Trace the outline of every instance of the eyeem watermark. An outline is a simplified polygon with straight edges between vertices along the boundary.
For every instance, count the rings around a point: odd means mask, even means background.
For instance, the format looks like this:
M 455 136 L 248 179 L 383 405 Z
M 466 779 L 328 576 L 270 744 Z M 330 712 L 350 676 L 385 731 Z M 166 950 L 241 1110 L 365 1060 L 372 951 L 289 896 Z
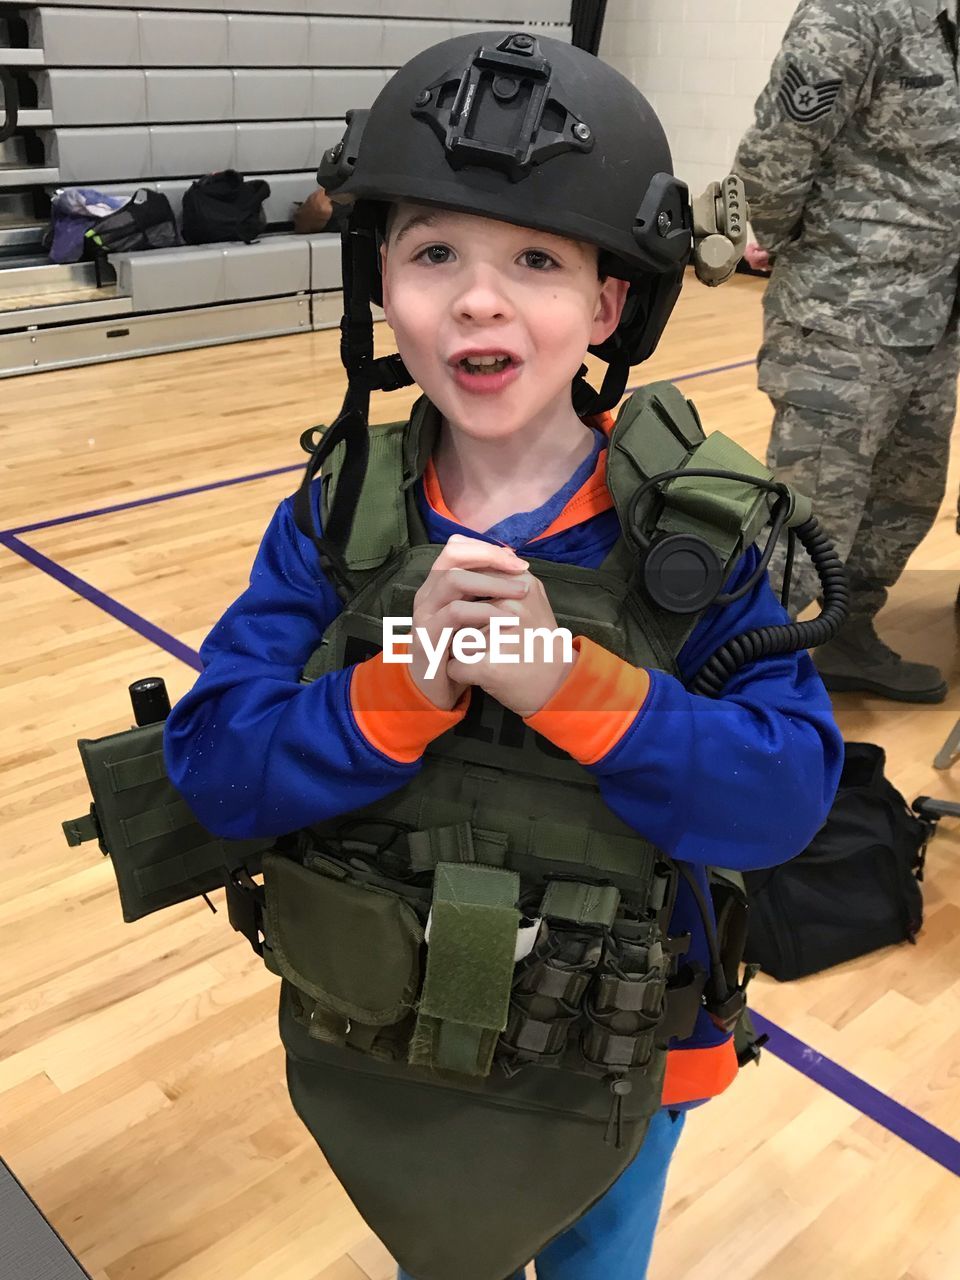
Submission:
M 573 663 L 573 635 L 568 628 L 525 628 L 521 635 L 518 631 L 520 619 L 513 615 L 491 617 L 488 631 L 468 627 L 457 630 L 449 626 L 443 628 L 435 645 L 424 627 L 416 627 L 416 634 L 428 657 L 427 679 L 435 677 L 449 649 L 457 661 L 472 665 L 487 659 L 492 663 L 519 664 L 522 658 L 524 663 L 539 661 Z M 383 622 L 383 662 L 388 663 L 412 663 L 412 653 L 410 646 L 413 640 L 412 617 L 384 617 Z M 560 648 L 560 657 L 554 657 L 558 641 Z M 537 654 L 537 641 L 542 650 Z

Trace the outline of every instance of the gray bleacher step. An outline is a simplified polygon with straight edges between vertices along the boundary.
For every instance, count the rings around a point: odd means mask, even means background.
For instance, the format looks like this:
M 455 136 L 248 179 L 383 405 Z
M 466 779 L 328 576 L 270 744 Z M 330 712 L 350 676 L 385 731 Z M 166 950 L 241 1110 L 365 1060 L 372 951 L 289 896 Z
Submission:
M 0 378 L 45 369 L 68 367 L 156 353 L 311 331 L 311 295 L 260 299 L 144 315 L 134 314 L 121 318 L 0 333 Z M 23 1280 L 21 1274 L 10 1280 Z M 6 1280 L 1 1269 L 0 1280 Z
M 9 271 L 41 266 L 50 265 L 47 257 L 36 244 L 30 244 L 12 249 L 5 255 L 0 263 L 0 269 Z
M 78 289 L 70 300 L 45 300 L 38 306 L 35 299 L 18 298 L 16 307 L 5 311 L 0 305 L 0 333 L 17 330 L 41 328 L 82 323 L 113 317 L 119 318 L 132 314 L 133 306 L 131 297 L 112 292 L 108 289 L 100 290 L 86 290 Z
M 22 254 L 18 257 L 0 257 L 0 333 L 85 322 L 127 315 L 132 311 L 132 299 L 118 290 L 113 269 L 106 267 L 106 282 L 102 288 L 97 286 L 94 264 L 87 262 L 71 264 L 52 264 L 44 256 Z
M 18 113 L 18 127 L 24 128 L 29 127 L 48 127 L 53 125 L 53 112 L 45 109 L 20 109 Z
M 225 243 L 164 249 L 111 255 L 110 262 L 116 271 L 120 292 L 132 296 L 135 311 L 163 311 L 186 305 L 196 307 L 261 298 L 310 293 L 311 285 L 311 254 L 307 238 L 281 234 L 264 237 L 254 244 Z
M 41 67 L 45 65 L 45 54 L 43 49 L 37 48 L 4 47 L 0 49 L 0 58 L 5 66 L 10 68 L 31 67 Z
M 0 309 L 5 309 L 18 305 L 17 300 L 22 298 L 37 299 L 49 296 L 63 297 L 97 288 L 94 263 L 84 262 L 61 265 L 35 258 L 13 259 L 0 267 Z M 115 286 L 111 280 L 110 288 L 115 293 Z
M 47 223 L 14 218 L 5 218 L 0 214 L 0 264 L 7 257 L 14 254 L 20 254 L 39 246 L 47 227 Z
M 10 165 L 0 164 L 0 188 L 12 188 L 36 186 L 51 183 L 59 183 L 60 177 L 59 169 L 55 167 Z

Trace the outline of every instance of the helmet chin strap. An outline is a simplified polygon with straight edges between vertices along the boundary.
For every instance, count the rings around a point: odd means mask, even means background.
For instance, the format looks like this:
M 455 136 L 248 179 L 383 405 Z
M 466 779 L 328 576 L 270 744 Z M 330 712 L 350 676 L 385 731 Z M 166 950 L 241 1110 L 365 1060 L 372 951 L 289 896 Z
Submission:
M 343 554 L 348 542 L 367 466 L 370 393 L 375 390 L 394 390 L 414 382 L 398 354 L 375 359 L 373 321 L 370 303 L 376 260 L 375 228 L 362 219 L 353 220 L 341 237 L 343 291 L 345 308 L 341 323 L 340 355 L 349 382 L 339 414 L 332 425 L 315 438 L 316 427 L 302 434 L 301 446 L 311 454 L 294 500 L 294 519 L 299 530 L 314 544 L 322 567 L 344 601 L 350 600 L 355 588 Z M 312 492 L 312 482 L 325 462 L 341 442 L 347 451 L 335 491 L 320 532 Z
M 630 365 L 627 356 L 622 352 L 616 352 L 609 361 L 599 391 L 593 388 L 586 380 L 587 369 L 585 365 L 581 367 L 573 381 L 572 388 L 573 408 L 579 417 L 591 416 L 616 407 L 624 394 L 629 376 Z

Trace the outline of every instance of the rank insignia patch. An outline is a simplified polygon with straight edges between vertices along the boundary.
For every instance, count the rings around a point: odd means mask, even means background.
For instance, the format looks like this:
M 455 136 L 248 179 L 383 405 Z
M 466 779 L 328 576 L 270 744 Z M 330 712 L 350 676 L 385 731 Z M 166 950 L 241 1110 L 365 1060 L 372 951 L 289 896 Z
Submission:
M 777 98 L 790 119 L 802 124 L 811 123 L 823 117 L 831 110 L 842 84 L 841 78 L 809 83 L 798 68 L 790 62 Z

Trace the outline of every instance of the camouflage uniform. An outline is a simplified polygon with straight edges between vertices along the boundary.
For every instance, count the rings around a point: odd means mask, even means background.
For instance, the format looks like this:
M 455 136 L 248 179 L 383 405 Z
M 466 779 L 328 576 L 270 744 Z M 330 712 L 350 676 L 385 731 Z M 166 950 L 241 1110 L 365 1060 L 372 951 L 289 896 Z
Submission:
M 734 165 L 747 185 L 753 227 L 759 243 L 776 257 L 765 299 L 765 332 L 759 359 L 759 384 L 776 407 L 768 461 L 787 481 L 810 494 L 852 577 L 854 618 L 872 618 L 935 517 L 943 493 L 958 374 L 957 289 L 960 248 L 960 101 L 950 9 L 944 0 L 800 0 Z M 803 566 L 796 581 L 792 603 L 799 609 L 814 599 L 816 580 Z

